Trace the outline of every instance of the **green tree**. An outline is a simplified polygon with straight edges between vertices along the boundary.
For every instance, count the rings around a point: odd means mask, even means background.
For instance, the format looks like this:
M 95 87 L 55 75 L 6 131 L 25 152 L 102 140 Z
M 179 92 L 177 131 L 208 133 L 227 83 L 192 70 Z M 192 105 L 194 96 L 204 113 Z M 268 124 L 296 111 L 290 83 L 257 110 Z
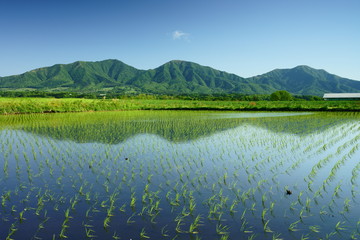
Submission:
M 284 90 L 280 90 L 275 92 L 270 95 L 270 100 L 273 101 L 289 101 L 293 99 L 293 96 L 288 92 Z

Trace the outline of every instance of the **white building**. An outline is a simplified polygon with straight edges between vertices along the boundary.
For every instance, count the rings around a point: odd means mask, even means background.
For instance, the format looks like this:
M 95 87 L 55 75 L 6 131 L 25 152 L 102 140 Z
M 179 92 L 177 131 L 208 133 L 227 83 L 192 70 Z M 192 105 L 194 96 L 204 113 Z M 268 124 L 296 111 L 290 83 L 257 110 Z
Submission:
M 324 100 L 360 100 L 360 93 L 325 93 L 323 97 Z

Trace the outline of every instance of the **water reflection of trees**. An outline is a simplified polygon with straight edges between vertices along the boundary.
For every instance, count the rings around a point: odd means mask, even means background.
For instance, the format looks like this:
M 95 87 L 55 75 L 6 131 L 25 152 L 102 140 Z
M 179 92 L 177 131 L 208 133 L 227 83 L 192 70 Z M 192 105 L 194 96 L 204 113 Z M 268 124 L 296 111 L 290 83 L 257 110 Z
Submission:
M 10 128 L 22 130 L 36 134 L 62 140 L 69 140 L 77 142 L 98 142 L 110 144 L 115 144 L 123 141 L 132 136 L 139 134 L 156 134 L 170 141 L 177 142 L 187 141 L 211 135 L 221 131 L 238 127 L 246 124 L 266 129 L 272 132 L 303 135 L 325 130 L 339 124 L 358 119 L 359 113 L 316 113 L 308 115 L 277 117 L 222 118 L 218 116 L 214 119 L 209 112 L 160 111 L 130 111 L 128 112 L 112 112 L 57 114 L 35 115 L 7 116 L 1 116 L 0 121 L 0 128 Z

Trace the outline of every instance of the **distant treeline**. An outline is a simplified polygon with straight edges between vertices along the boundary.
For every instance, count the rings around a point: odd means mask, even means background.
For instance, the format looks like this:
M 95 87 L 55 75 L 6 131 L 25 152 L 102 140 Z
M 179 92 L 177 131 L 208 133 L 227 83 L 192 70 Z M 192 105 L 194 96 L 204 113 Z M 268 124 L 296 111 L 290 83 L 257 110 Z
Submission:
M 217 101 L 221 100 L 226 101 L 265 101 L 272 100 L 270 94 L 259 94 L 251 95 L 231 93 L 231 94 L 216 93 L 212 94 L 185 94 L 177 95 L 143 94 L 122 94 L 109 92 L 105 93 L 92 93 L 70 92 L 57 92 L 35 91 L 0 91 L 0 97 L 29 97 L 52 98 L 75 98 L 96 99 L 100 99 L 104 98 L 111 99 L 167 99 L 192 100 L 200 100 Z M 297 95 L 292 97 L 292 100 L 297 101 L 319 101 L 323 100 L 320 96 L 302 95 Z

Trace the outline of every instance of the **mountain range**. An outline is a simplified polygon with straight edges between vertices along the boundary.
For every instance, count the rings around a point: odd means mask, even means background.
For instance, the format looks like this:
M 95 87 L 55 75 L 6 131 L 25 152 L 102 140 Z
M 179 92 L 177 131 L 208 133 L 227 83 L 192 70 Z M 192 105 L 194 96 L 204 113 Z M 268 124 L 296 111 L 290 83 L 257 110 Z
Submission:
M 239 76 L 187 61 L 174 60 L 166 63 L 154 69 L 146 70 L 139 70 L 120 61 L 111 59 L 97 62 L 88 62 L 80 61 L 69 64 L 57 64 L 53 66 L 36 69 L 19 75 L 0 77 L 0 90 L 21 90 L 62 91 L 94 92 L 109 91 L 127 94 L 132 93 L 175 94 L 202 94 L 225 93 L 258 94 L 269 94 L 278 90 L 284 90 L 297 95 L 316 95 L 320 96 L 328 92 L 360 92 L 360 81 L 343 78 L 329 73 L 323 70 L 318 70 L 304 65 L 289 69 L 277 69 L 264 74 L 248 78 L 244 78 Z

